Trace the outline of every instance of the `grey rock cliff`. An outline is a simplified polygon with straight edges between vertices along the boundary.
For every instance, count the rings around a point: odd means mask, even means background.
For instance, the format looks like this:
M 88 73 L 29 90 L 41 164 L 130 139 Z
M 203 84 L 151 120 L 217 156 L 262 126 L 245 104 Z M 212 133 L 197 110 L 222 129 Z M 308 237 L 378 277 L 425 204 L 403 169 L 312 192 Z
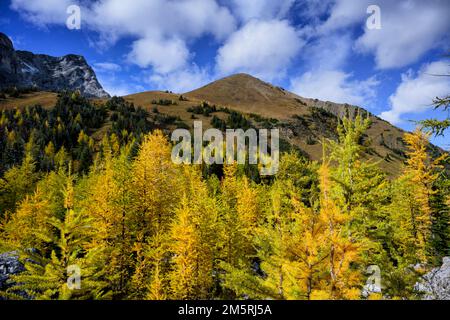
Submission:
M 101 98 L 109 96 L 98 81 L 94 71 L 88 64 L 83 56 L 70 54 L 62 57 L 56 57 L 40 54 L 36 54 L 26 51 L 16 51 L 10 39 L 4 34 L 0 32 L 0 89 L 13 86 L 22 87 L 37 87 L 42 90 L 58 91 L 61 90 L 79 90 L 83 96 Z
M 416 284 L 416 290 L 424 293 L 423 299 L 428 300 L 450 300 L 450 257 L 444 257 L 442 266 L 438 268 L 433 269 L 422 277 L 422 281 Z

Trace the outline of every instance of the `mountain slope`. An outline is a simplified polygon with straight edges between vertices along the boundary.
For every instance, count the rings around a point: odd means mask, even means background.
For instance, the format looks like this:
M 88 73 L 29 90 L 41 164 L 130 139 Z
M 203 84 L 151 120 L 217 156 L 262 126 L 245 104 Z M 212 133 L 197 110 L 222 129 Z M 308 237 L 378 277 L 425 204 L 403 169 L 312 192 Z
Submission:
M 190 92 L 184 94 L 186 97 L 198 100 L 209 101 L 216 104 L 227 106 L 246 113 L 257 113 L 262 116 L 280 119 L 288 119 L 293 115 L 298 114 L 300 103 L 296 99 L 304 100 L 302 98 L 281 88 L 262 81 L 247 74 L 237 74 L 213 82 L 205 86 Z
M 277 123 L 273 126 L 280 129 L 281 137 L 284 141 L 302 150 L 310 159 L 320 160 L 322 156 L 321 140 L 326 139 L 337 139 L 336 127 L 340 118 L 347 115 L 352 117 L 359 113 L 370 117 L 372 123 L 364 137 L 365 153 L 364 157 L 378 163 L 381 168 L 392 176 L 398 175 L 404 162 L 406 149 L 403 139 L 404 131 L 396 127 L 361 108 L 345 104 L 340 104 L 301 97 L 282 88 L 277 87 L 246 74 L 237 74 L 216 81 L 198 89 L 182 94 L 188 101 L 179 101 L 180 95 L 161 91 L 150 91 L 126 96 L 125 99 L 143 107 L 150 111 L 156 107 L 159 113 L 179 118 L 192 128 L 193 118 L 202 120 L 204 128 L 211 127 L 211 116 L 205 116 L 201 114 L 194 114 L 188 111 L 190 107 L 200 105 L 203 101 L 211 105 L 216 105 L 218 110 L 223 107 L 242 113 L 251 122 L 254 127 L 267 127 L 267 123 Z M 162 106 L 156 105 L 151 102 L 160 99 L 173 100 L 177 105 Z M 226 120 L 228 115 L 220 110 L 212 114 L 221 119 Z M 430 151 L 441 152 L 438 148 L 432 146 Z
M 109 97 L 109 95 L 102 87 L 98 81 L 94 71 L 88 64 L 83 56 L 70 54 L 62 57 L 56 57 L 40 54 L 36 54 L 26 51 L 16 51 L 10 39 L 4 34 L 0 32 L 0 89 L 11 87 L 37 87 L 42 90 L 52 91 L 69 90 L 79 90 L 84 96 L 100 98 L 105 97 Z
M 5 99 L 0 99 L 0 109 L 22 109 L 28 106 L 39 105 L 45 108 L 49 108 L 53 107 L 56 103 L 58 98 L 58 94 L 54 92 L 39 91 L 33 92 L 22 94 L 18 98 L 9 97 Z
M 323 138 L 336 139 L 337 135 L 334 126 L 338 123 L 338 119 L 346 115 L 353 117 L 358 112 L 371 118 L 372 123 L 366 134 L 364 143 L 366 147 L 366 157 L 378 162 L 381 167 L 392 174 L 396 174 L 404 160 L 405 146 L 403 139 L 404 131 L 358 107 L 345 104 L 340 104 L 314 99 L 304 98 L 278 87 L 272 85 L 246 74 L 237 74 L 214 82 L 196 90 L 184 94 L 187 98 L 192 98 L 226 106 L 244 113 L 255 113 L 262 116 L 280 120 L 280 125 L 283 138 L 302 149 L 313 159 L 317 160 L 321 158 L 322 149 L 320 142 Z

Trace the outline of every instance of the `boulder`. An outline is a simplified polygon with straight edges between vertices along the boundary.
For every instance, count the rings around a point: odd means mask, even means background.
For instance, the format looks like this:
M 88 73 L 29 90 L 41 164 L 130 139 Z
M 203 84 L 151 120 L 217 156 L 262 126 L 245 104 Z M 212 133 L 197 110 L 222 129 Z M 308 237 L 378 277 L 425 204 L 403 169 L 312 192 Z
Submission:
M 20 273 L 24 271 L 25 269 L 23 265 L 19 260 L 19 254 L 15 250 L 11 252 L 7 252 L 0 255 L 0 291 L 5 291 L 9 286 L 8 281 L 11 275 L 15 275 Z
M 422 277 L 422 280 L 416 284 L 416 289 L 424 294 L 423 297 L 424 300 L 450 300 L 450 257 L 444 257 L 442 266 L 433 269 Z

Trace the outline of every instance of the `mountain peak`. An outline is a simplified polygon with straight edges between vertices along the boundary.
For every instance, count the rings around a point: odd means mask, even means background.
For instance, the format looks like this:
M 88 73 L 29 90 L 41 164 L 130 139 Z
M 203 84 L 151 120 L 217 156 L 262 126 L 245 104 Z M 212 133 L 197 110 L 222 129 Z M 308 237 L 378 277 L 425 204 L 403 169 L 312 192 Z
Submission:
M 10 38 L 5 34 L 1 32 L 0 33 L 0 46 L 6 47 L 8 49 L 14 49 L 13 44 Z
M 13 86 L 20 87 L 37 87 L 42 90 L 56 91 L 65 90 L 79 90 L 85 97 L 96 97 L 98 98 L 109 97 L 109 95 L 103 88 L 99 82 L 94 71 L 88 64 L 84 57 L 80 55 L 70 54 L 60 57 L 55 57 L 43 54 L 35 54 L 28 51 L 14 50 L 12 42 L 5 34 L 0 33 L 0 89 Z
M 238 80 L 244 79 L 248 80 L 259 81 L 263 82 L 263 81 L 256 77 L 246 73 L 236 73 L 223 78 L 220 80 L 231 79 L 240 79 Z
M 255 85 L 268 85 L 273 87 L 272 85 L 256 77 L 246 73 L 236 73 L 238 74 L 233 74 L 220 79 L 212 83 L 220 83 L 227 82 L 231 84 L 233 83 L 237 85 L 247 84 L 251 83 Z
M 283 112 L 288 109 L 298 106 L 298 102 L 293 98 L 301 98 L 281 88 L 244 73 L 238 73 L 226 77 L 213 82 L 193 91 L 182 94 L 195 99 L 207 101 L 226 106 L 238 107 L 249 113 L 257 113 L 261 112 L 261 105 L 264 105 L 264 112 L 267 117 L 275 117 L 283 105 Z

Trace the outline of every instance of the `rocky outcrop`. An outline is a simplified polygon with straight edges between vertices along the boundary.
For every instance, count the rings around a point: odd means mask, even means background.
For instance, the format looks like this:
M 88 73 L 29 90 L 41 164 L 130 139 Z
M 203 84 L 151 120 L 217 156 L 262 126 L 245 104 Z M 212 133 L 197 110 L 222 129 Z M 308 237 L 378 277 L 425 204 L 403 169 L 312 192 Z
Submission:
M 14 252 L 9 252 L 0 254 L 0 291 L 4 291 L 9 287 L 8 280 L 11 275 L 15 275 L 20 273 L 24 271 L 24 265 L 19 261 L 19 257 L 18 253 L 13 251 Z
M 19 60 L 15 51 L 12 43 L 10 39 L 4 34 L 0 33 L 0 88 L 15 85 L 19 81 L 17 72 Z
M 15 51 L 10 39 L 4 34 L 0 32 L 0 89 L 13 86 L 20 87 L 36 87 L 42 90 L 56 91 L 67 90 L 73 91 L 78 90 L 86 97 L 96 97 L 98 98 L 109 97 L 109 95 L 102 87 L 98 81 L 94 71 L 88 64 L 83 56 L 70 54 L 62 57 L 56 57 L 40 54 L 36 54 L 26 51 Z
M 438 268 L 433 269 L 422 277 L 422 281 L 416 284 L 416 289 L 424 294 L 422 299 L 429 300 L 450 300 L 450 257 L 444 257 L 442 266 Z

